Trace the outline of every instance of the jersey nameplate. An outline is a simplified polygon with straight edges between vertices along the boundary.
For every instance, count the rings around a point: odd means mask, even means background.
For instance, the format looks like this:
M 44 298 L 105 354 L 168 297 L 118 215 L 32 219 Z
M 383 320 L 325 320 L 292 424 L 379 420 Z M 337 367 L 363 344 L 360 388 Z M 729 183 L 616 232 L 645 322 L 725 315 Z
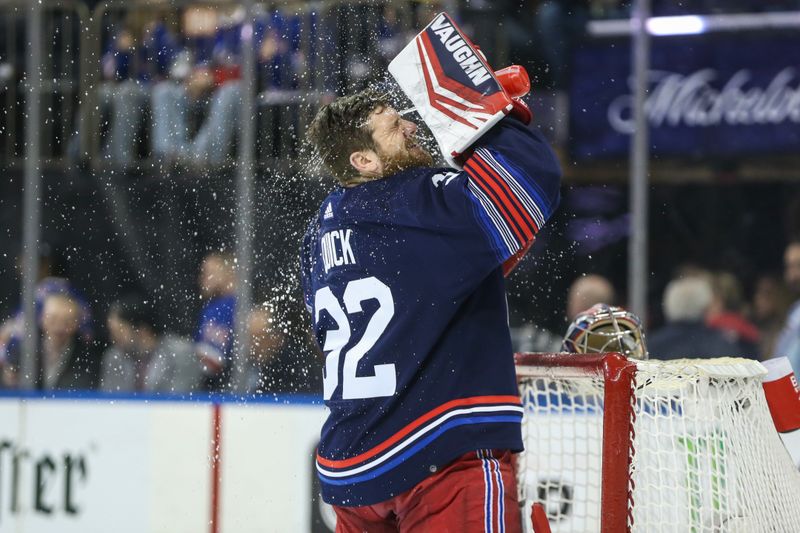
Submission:
M 356 263 L 350 241 L 354 230 L 348 229 L 345 230 L 339 229 L 327 232 L 322 238 L 321 242 L 322 256 L 324 265 L 324 269 L 326 273 L 332 268 L 336 266 L 350 265 Z

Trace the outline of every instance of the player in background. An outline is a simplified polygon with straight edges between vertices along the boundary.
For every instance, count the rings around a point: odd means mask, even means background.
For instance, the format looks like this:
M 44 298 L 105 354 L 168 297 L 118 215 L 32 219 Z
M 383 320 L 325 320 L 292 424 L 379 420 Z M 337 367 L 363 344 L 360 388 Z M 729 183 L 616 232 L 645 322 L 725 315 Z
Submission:
M 234 319 L 236 303 L 236 276 L 233 256 L 224 252 L 214 252 L 205 256 L 200 269 L 199 284 L 201 296 L 208 301 L 202 309 L 195 338 L 195 352 L 201 362 L 206 378 L 206 389 L 218 391 L 225 385 L 230 368 L 233 345 Z
M 649 356 L 645 341 L 645 337 L 641 321 L 638 316 L 622 308 L 602 303 L 598 303 L 586 310 L 577 314 L 567 329 L 562 346 L 562 352 L 586 354 L 616 352 L 633 359 L 647 360 Z
M 598 304 L 578 314 L 568 328 L 562 346 L 562 352 L 587 354 L 617 352 L 631 359 L 648 360 L 649 356 L 642 324 L 638 316 L 619 307 L 602 304 Z M 800 389 L 789 359 L 785 357 L 777 357 L 764 362 L 768 372 L 763 381 L 763 389 L 773 422 L 787 451 L 792 458 L 793 463 L 800 468 Z
M 559 202 L 560 170 L 555 155 L 539 133 L 526 126 L 531 114 L 514 106 L 519 115 L 506 117 L 479 139 L 463 160 L 464 171 L 434 167 L 431 155 L 417 143 L 417 126 L 399 115 L 382 95 L 367 91 L 339 99 L 320 109 L 309 130 L 309 139 L 340 185 L 325 199 L 302 241 L 301 262 L 305 300 L 318 344 L 325 353 L 324 398 L 330 414 L 322 430 L 316 461 L 324 500 L 335 507 L 338 532 L 385 531 L 520 531 L 521 526 L 511 459 L 522 447 L 520 424 L 522 415 L 508 326 L 503 267 L 526 251 Z

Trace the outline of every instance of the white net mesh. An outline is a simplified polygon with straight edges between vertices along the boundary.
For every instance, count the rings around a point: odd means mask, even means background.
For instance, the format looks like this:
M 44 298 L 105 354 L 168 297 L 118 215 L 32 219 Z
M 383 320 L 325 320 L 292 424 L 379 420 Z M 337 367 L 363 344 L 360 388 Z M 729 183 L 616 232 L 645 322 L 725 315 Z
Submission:
M 633 455 L 629 473 L 631 490 L 630 512 L 633 532 L 736 532 L 787 532 L 800 530 L 800 477 L 774 429 L 761 384 L 765 371 L 759 363 L 741 359 L 654 361 L 636 362 Z M 521 496 L 527 514 L 533 501 L 544 503 L 553 532 L 595 532 L 601 529 L 601 504 L 604 378 L 601 370 L 589 372 L 556 366 L 519 367 L 520 391 L 526 411 L 523 426 L 526 451 L 519 456 L 518 471 Z

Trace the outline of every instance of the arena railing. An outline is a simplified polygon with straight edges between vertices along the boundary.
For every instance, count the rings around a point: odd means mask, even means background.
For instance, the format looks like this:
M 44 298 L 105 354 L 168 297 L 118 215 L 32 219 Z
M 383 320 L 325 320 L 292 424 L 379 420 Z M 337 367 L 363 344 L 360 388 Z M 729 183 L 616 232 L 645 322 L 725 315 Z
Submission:
M 42 2 L 42 54 L 46 59 L 39 68 L 41 121 L 39 127 L 41 162 L 46 166 L 61 165 L 71 152 L 78 153 L 79 131 L 85 127 L 80 110 L 83 102 L 81 88 L 84 83 L 87 69 L 82 52 L 86 46 L 89 36 L 85 30 L 90 12 L 84 2 L 64 0 Z M 0 100 L 4 111 L 0 116 L 0 164 L 9 167 L 20 167 L 27 156 L 25 145 L 26 113 L 26 100 L 31 88 L 28 82 L 26 58 L 29 54 L 29 39 L 26 22 L 29 15 L 28 2 L 21 0 L 0 0 Z
M 303 133 L 320 102 L 362 83 L 375 66 L 388 59 L 380 55 L 392 52 L 391 38 L 396 34 L 400 43 L 413 25 L 412 10 L 402 8 L 410 2 L 362 0 L 328 0 L 320 2 L 284 2 L 256 4 L 256 31 L 270 32 L 275 54 L 272 59 L 257 62 L 256 83 L 258 96 L 252 114 L 257 120 L 256 158 L 260 165 L 271 167 L 279 160 L 299 158 Z M 90 33 L 95 36 L 86 54 L 92 67 L 86 91 L 90 157 L 100 167 L 107 165 L 102 159 L 103 131 L 110 126 L 103 117 L 100 95 L 108 90 L 109 82 L 102 80 L 100 61 L 115 28 L 125 26 L 139 30 L 155 19 L 162 20 L 171 30 L 184 29 L 182 39 L 196 45 L 216 29 L 236 30 L 243 27 L 243 13 L 232 3 L 177 1 L 168 5 L 115 1 L 100 3 L 93 12 Z M 153 150 L 140 137 L 135 147 L 137 153 L 136 164 L 156 163 L 162 169 L 161 161 L 153 160 Z M 208 35 L 201 35 L 204 20 L 212 26 Z M 140 133 L 147 138 L 148 126 L 139 124 Z M 152 120 L 147 111 L 143 121 Z
M 256 11 L 269 21 L 271 13 L 278 12 L 285 25 L 279 38 L 284 55 L 270 65 L 263 62 L 257 66 L 258 96 L 253 114 L 257 121 L 257 160 L 262 168 L 302 157 L 300 148 L 304 130 L 319 105 L 337 94 L 358 88 L 376 75 L 413 33 L 439 8 L 407 0 L 325 0 L 314 2 L 291 1 L 256 3 Z M 99 169 L 115 166 L 102 154 L 111 124 L 108 99 L 114 92 L 113 81 L 104 80 L 102 60 L 116 29 L 127 27 L 139 34 L 149 21 L 160 20 L 176 31 L 192 13 L 196 20 L 217 13 L 216 22 L 234 27 L 242 6 L 233 2 L 199 2 L 181 0 L 165 3 L 112 0 L 99 3 L 91 12 L 83 2 L 64 0 L 43 0 L 44 26 L 42 77 L 41 163 L 57 165 L 56 169 L 81 160 Z M 17 166 L 24 158 L 26 20 L 30 13 L 23 0 L 0 0 L 0 90 L 0 99 L 6 112 L 0 119 L 0 160 Z M 160 161 L 153 161 L 149 128 L 150 112 L 148 101 L 135 128 L 135 143 L 125 149 L 135 152 L 133 160 L 136 167 L 155 162 L 154 170 L 163 170 Z M 502 35 L 495 44 L 495 56 L 505 56 Z M 137 53 L 127 67 L 134 71 L 143 65 Z M 142 35 L 134 35 L 134 43 L 140 48 Z

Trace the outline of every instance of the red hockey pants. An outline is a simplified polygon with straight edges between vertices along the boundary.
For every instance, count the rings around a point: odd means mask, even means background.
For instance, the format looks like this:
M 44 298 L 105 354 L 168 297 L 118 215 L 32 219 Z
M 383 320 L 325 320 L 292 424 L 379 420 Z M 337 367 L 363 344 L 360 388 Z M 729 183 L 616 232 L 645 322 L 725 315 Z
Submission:
M 334 506 L 337 517 L 336 533 L 387 533 L 391 532 L 410 533 L 469 533 L 486 532 L 521 533 L 521 527 L 516 484 L 511 452 L 482 450 L 467 453 L 424 480 L 408 491 L 386 501 L 362 507 L 348 507 Z

